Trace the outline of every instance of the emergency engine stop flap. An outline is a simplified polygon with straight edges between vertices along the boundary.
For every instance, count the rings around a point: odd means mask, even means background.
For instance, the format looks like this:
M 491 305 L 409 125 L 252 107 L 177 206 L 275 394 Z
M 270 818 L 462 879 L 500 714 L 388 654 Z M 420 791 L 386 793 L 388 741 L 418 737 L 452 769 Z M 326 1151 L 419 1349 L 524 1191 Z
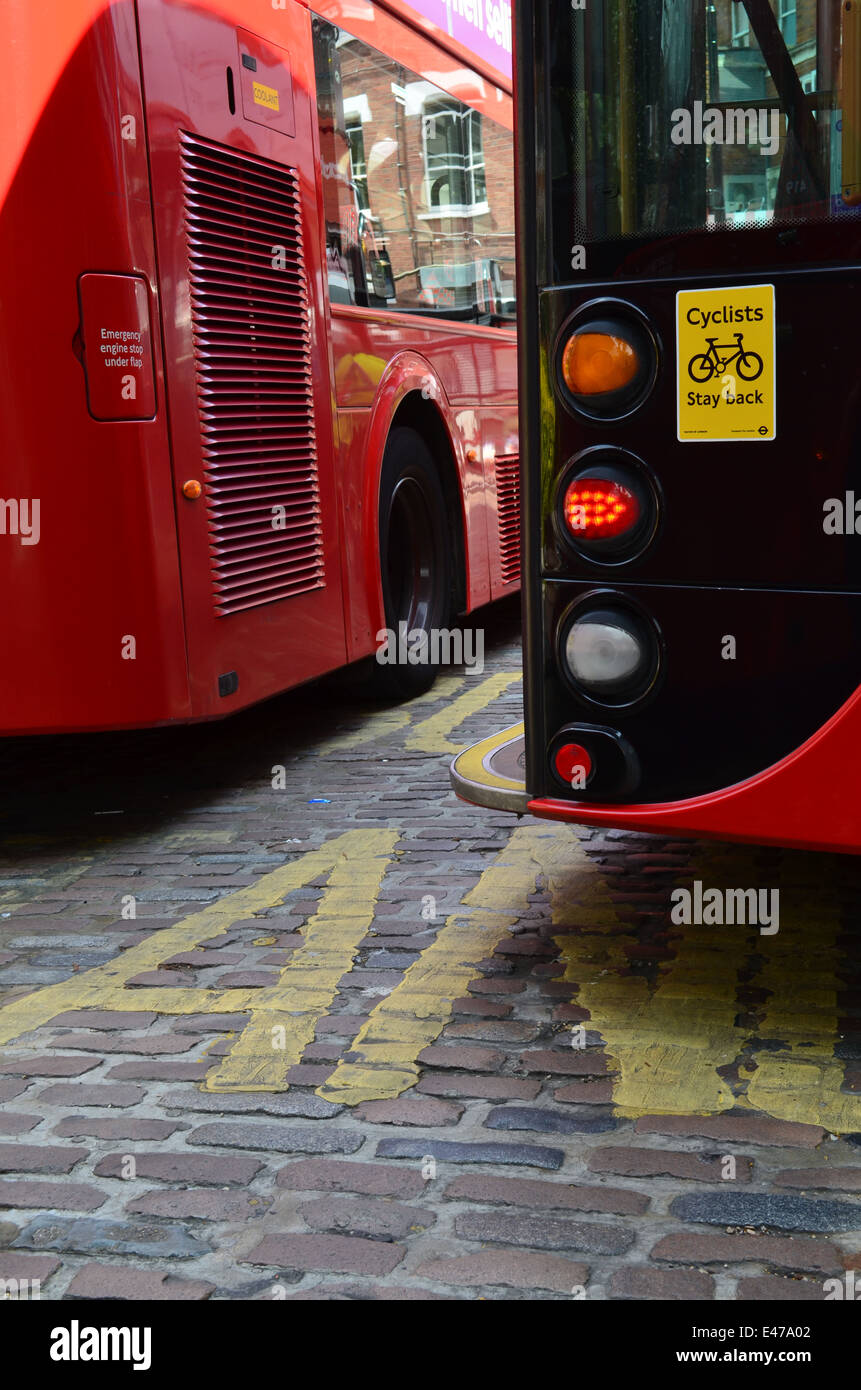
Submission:
M 90 414 L 100 421 L 145 420 L 155 416 L 156 402 L 147 283 L 141 277 L 114 274 L 86 273 L 79 277 L 79 291 L 87 397 Z

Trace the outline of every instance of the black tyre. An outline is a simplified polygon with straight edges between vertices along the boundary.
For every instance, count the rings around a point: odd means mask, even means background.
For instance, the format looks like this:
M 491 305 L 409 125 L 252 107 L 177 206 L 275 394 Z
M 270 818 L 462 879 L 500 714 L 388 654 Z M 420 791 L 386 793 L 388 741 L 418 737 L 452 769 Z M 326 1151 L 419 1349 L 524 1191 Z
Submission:
M 437 653 L 437 643 L 431 639 L 434 631 L 447 627 L 451 610 L 452 564 L 444 495 L 433 455 L 420 435 L 408 427 L 395 427 L 388 438 L 381 473 L 379 511 L 380 557 L 386 626 L 395 637 L 395 662 L 374 662 L 373 685 L 375 693 L 385 698 L 410 698 L 431 688 L 439 669 L 432 659 Z M 415 656 L 423 651 L 418 633 L 425 633 L 424 660 L 411 662 L 402 659 L 412 651 Z

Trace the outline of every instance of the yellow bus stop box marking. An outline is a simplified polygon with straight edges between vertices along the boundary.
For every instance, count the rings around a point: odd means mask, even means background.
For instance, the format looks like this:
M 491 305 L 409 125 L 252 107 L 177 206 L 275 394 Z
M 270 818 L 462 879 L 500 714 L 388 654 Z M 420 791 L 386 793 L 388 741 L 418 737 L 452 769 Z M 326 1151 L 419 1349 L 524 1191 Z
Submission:
M 280 108 L 278 90 L 258 82 L 253 82 L 253 99 L 255 104 L 265 107 L 275 112 L 279 112 Z
M 682 442 L 770 441 L 776 438 L 775 324 L 773 284 L 678 291 L 676 296 L 677 342 L 677 411 L 678 439 Z

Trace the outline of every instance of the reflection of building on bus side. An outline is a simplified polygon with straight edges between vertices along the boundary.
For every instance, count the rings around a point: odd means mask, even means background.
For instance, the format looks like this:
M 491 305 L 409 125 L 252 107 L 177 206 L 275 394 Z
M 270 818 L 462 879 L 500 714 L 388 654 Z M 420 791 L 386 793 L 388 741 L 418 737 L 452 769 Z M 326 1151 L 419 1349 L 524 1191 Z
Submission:
M 441 313 L 466 318 L 513 311 L 514 287 L 513 147 L 510 131 L 363 43 L 330 30 L 330 65 L 338 71 L 329 139 L 342 154 L 337 163 L 347 174 L 337 180 L 338 219 L 326 212 L 332 297 L 358 298 L 378 307 Z M 321 102 L 321 134 L 325 120 L 325 102 Z M 349 241 L 355 240 L 351 274 Z M 364 296 L 354 281 L 365 278 Z M 331 207 L 334 193 L 330 186 L 326 204 Z
M 756 145 L 725 146 L 711 158 L 710 206 L 713 218 L 745 223 L 769 220 L 773 212 L 783 155 L 785 120 L 781 120 L 781 146 L 773 155 L 764 157 Z M 776 89 L 750 23 L 746 8 L 735 0 L 715 0 L 717 27 L 717 92 L 709 91 L 709 100 L 744 108 L 754 107 L 777 97 Z M 804 93 L 814 93 L 817 81 L 816 0 L 772 0 L 772 8 Z

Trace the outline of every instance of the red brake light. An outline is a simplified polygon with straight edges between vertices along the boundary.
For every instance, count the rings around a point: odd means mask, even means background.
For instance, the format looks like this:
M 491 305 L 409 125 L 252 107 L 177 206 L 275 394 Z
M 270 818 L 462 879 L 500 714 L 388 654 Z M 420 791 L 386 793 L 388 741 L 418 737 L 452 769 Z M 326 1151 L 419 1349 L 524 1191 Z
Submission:
M 563 512 L 566 525 L 575 539 L 591 541 L 618 537 L 635 526 L 641 517 L 641 505 L 634 493 L 618 482 L 596 476 L 578 478 L 569 485 L 564 495 Z
M 575 743 L 567 743 L 557 750 L 554 760 L 555 770 L 563 781 L 571 785 L 576 773 L 580 785 L 584 786 L 591 774 L 593 765 L 592 760 L 587 750 L 582 745 Z

